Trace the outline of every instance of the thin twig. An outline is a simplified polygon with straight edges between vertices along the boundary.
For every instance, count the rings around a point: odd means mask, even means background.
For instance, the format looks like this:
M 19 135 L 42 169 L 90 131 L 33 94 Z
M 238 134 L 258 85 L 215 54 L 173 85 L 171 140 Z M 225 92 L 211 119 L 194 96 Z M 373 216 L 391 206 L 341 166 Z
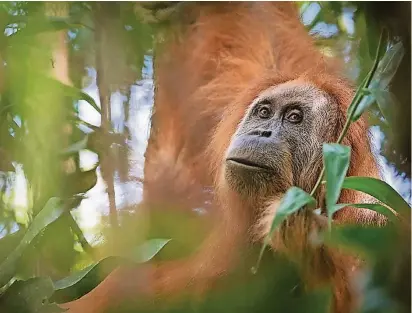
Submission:
M 368 88 L 370 84 L 378 66 L 380 59 L 380 53 L 383 41 L 383 36 L 384 32 L 382 29 L 380 36 L 379 42 L 375 58 L 372 68 L 366 77 L 357 89 L 350 106 L 348 107 L 352 109 L 348 112 L 348 116 L 345 123 L 343 128 L 338 138 L 337 143 L 340 144 L 343 140 L 352 122 L 352 119 L 356 110 L 362 99 L 362 90 Z M 315 185 L 310 194 L 312 197 L 320 185 L 322 181 L 325 171 L 325 167 L 323 166 L 320 174 Z
M 380 59 L 380 52 L 383 40 L 383 31 L 381 31 L 381 33 L 377 50 L 373 66 L 367 77 L 366 81 L 364 85 L 359 87 L 356 93 L 353 101 L 356 101 L 351 111 L 350 112 L 343 129 L 338 139 L 337 143 L 341 143 L 348 130 L 350 125 L 352 121 L 353 116 L 356 111 L 356 110 L 362 99 L 361 92 L 361 90 L 366 89 L 368 88 L 370 84 L 378 66 Z

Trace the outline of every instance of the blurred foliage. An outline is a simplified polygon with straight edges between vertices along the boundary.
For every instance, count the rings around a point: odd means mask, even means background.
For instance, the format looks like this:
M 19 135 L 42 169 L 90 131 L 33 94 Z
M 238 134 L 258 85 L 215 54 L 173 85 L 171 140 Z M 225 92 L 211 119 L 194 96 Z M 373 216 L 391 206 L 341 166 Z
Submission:
M 116 204 L 116 183 L 130 180 L 130 145 L 131 139 L 130 103 L 132 99 L 132 89 L 151 76 L 148 63 L 156 48 L 184 2 L 82 2 L 60 3 L 38 2 L 0 2 L 0 164 L 0 312 L 61 312 L 53 302 L 66 301 L 87 293 L 117 265 L 124 262 L 141 262 L 149 260 L 162 249 L 159 258 L 182 256 L 199 243 L 207 227 L 195 217 L 162 215 L 151 225 L 149 242 L 144 240 L 148 218 L 134 206 L 120 209 Z M 372 80 L 360 94 L 359 115 L 367 108 L 370 124 L 378 126 L 383 133 L 380 152 L 401 178 L 410 178 L 410 106 L 410 2 L 300 2 L 303 23 L 316 38 L 319 49 L 328 55 L 335 55 L 345 61 L 348 76 L 361 86 L 364 78 L 373 66 L 381 27 L 386 29 L 383 45 L 385 51 Z M 374 210 L 385 210 L 385 205 L 391 206 L 402 215 L 387 228 L 333 228 L 324 235 L 326 244 L 337 245 L 367 256 L 370 265 L 364 274 L 362 285 L 366 295 L 362 312 L 410 312 L 410 208 L 389 185 L 368 180 L 351 181 L 345 178 L 348 156 L 345 148 L 327 146 L 325 154 L 326 176 L 329 190 L 328 211 L 333 212 L 343 207 L 335 204 L 341 188 L 353 188 L 371 194 L 382 202 L 382 206 L 370 206 Z M 209 301 L 197 311 L 213 312 L 286 310 L 290 312 L 324 312 L 331 294 L 327 289 L 307 295 L 301 286 L 299 273 L 293 264 L 279 256 L 269 258 L 266 253 L 256 275 L 252 275 L 250 286 L 241 285 L 227 293 L 212 294 Z M 80 227 L 77 209 L 100 180 L 104 183 L 110 212 L 96 231 L 98 237 L 92 242 Z M 289 201 L 274 223 L 274 228 L 285 217 L 311 201 Z M 121 121 L 114 122 L 114 94 L 123 96 Z M 81 153 L 85 151 L 95 154 L 97 162 L 86 169 L 81 164 Z M 81 113 L 85 107 L 99 116 L 100 122 L 92 125 Z M 249 269 L 257 259 L 257 252 L 240 265 Z M 94 87 L 99 95 L 95 99 L 87 91 Z M 96 74 L 96 86 L 93 86 L 93 70 Z M 154 238 L 174 238 L 163 248 L 168 240 Z M 403 195 L 410 202 L 410 194 Z
M 406 130 L 411 130 L 411 96 L 409 91 L 411 84 L 410 70 L 411 50 L 411 15 L 411 4 L 407 2 L 399 2 L 395 4 L 388 2 L 370 2 L 366 3 L 341 1 L 342 2 L 302 2 L 303 19 L 307 26 L 317 38 L 321 49 L 345 60 L 349 76 L 359 83 L 371 66 L 378 41 L 380 27 L 385 27 L 388 31 L 387 45 L 394 45 L 399 42 L 403 43 L 405 55 L 388 88 L 392 93 L 391 98 L 386 100 L 392 116 L 392 122 L 383 116 L 375 102 L 369 113 L 369 120 L 371 125 L 377 125 L 385 135 L 381 142 L 381 153 L 389 163 L 395 166 L 401 174 L 410 178 L 411 168 L 411 132 Z M 304 16 L 310 12 L 311 19 L 306 22 Z M 321 27 L 327 30 L 321 31 Z

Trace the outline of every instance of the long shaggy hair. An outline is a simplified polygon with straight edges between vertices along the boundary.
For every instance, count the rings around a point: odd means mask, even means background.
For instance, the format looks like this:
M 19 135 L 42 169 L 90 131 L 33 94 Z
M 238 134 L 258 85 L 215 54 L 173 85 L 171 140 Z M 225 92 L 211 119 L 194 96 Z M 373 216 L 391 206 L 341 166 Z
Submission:
M 158 48 L 155 60 L 155 102 L 151 135 L 146 153 L 144 203 L 177 203 L 190 209 L 205 202 L 205 188 L 213 190 L 212 211 L 215 221 L 211 234 L 193 255 L 183 260 L 156 264 L 145 269 L 121 268 L 115 271 L 93 291 L 79 300 L 65 305 L 73 312 L 100 312 L 143 289 L 136 283 L 123 288 L 124 279 L 130 281 L 142 272 L 149 279 L 145 291 L 149 294 L 173 296 L 189 289 L 193 292 L 203 292 L 230 269 L 241 245 L 265 237 L 280 200 L 273 199 L 257 213 L 252 201 L 244 202 L 222 182 L 222 162 L 231 139 L 249 105 L 258 94 L 269 87 L 290 81 L 309 83 L 323 90 L 338 103 L 339 113 L 336 130 L 330 139 L 335 141 L 345 122 L 348 107 L 354 94 L 351 84 L 342 76 L 340 61 L 323 56 L 316 48 L 313 41 L 300 21 L 297 5 L 292 2 L 223 2 L 219 3 L 189 3 L 183 11 L 182 21 Z M 331 281 L 334 291 L 334 310 L 340 313 L 349 312 L 355 304 L 355 297 L 348 281 L 357 261 L 325 247 L 310 247 L 309 232 L 316 224 L 310 214 L 301 212 L 289 220 L 272 240 L 272 248 L 296 257 L 306 252 L 305 273 L 308 288 Z M 344 142 L 353 150 L 348 176 L 378 176 L 378 170 L 369 146 L 366 122 L 361 119 L 351 126 Z M 376 222 L 377 215 L 366 210 L 346 208 L 335 215 L 337 222 Z M 357 203 L 371 200 L 358 193 L 346 190 L 341 193 L 340 203 Z M 313 186 L 321 168 L 308 172 L 306 183 L 308 188 Z M 317 196 L 320 203 L 324 192 L 321 188 Z

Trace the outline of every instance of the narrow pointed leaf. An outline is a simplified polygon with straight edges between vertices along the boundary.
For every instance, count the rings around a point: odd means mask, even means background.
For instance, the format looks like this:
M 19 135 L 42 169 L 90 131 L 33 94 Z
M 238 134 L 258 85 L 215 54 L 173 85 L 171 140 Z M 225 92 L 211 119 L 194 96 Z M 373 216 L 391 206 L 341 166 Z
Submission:
M 408 216 L 410 214 L 411 208 L 403 198 L 389 185 L 385 182 L 381 180 L 375 178 L 367 177 L 346 177 L 342 188 L 356 190 L 370 195 L 400 214 Z
M 72 98 L 76 100 L 83 100 L 87 102 L 99 113 L 101 113 L 101 110 L 93 98 L 82 90 L 78 88 L 68 85 L 67 85 L 56 79 L 52 77 L 45 75 L 41 73 L 35 73 L 35 75 L 46 82 L 50 85 L 50 88 L 54 88 L 58 89 L 59 88 L 63 91 L 65 95 Z
M 61 201 L 59 198 L 50 198 L 44 207 L 37 215 L 34 219 L 23 238 L 19 244 L 16 248 L 5 260 L 0 266 L 0 286 L 3 286 L 8 283 L 15 273 L 17 262 L 26 248 L 27 248 L 36 236 L 47 226 L 59 218 L 65 211 Z
M 345 207 L 349 207 L 360 208 L 368 209 L 374 211 L 387 217 L 390 222 L 396 222 L 398 219 L 394 212 L 392 211 L 387 207 L 383 205 L 375 203 L 369 203 L 349 204 L 341 204 L 341 203 L 335 205 L 335 212 Z
M 354 122 L 356 122 L 361 116 L 371 105 L 375 103 L 376 100 L 374 96 L 370 91 L 368 88 L 367 91 L 362 91 L 363 96 L 362 99 L 356 108 L 356 109 L 351 119 Z
M 297 211 L 303 207 L 307 205 L 315 205 L 316 202 L 314 198 L 307 193 L 301 189 L 297 187 L 291 187 L 286 193 L 281 202 L 277 210 L 276 215 L 272 223 L 270 231 L 272 233 L 288 216 Z
M 310 195 L 301 189 L 297 187 L 291 187 L 286 193 L 283 198 L 277 210 L 268 235 L 262 246 L 256 267 L 251 270 L 254 272 L 256 272 L 268 243 L 275 229 L 280 226 L 283 221 L 290 215 L 307 205 L 311 206 L 311 207 L 316 205 L 316 200 Z
M 83 279 L 88 275 L 92 274 L 93 270 L 100 275 L 99 276 L 103 279 L 114 269 L 120 265 L 124 263 L 124 259 L 118 257 L 110 256 L 88 266 L 80 271 L 77 272 L 54 283 L 54 288 L 56 291 L 65 289 L 75 285 Z M 106 271 L 101 271 L 103 267 Z
M 131 253 L 130 258 L 135 262 L 142 263 L 147 262 L 152 259 L 155 255 L 159 253 L 159 251 L 171 240 L 169 239 L 151 239 L 142 244 L 141 246 L 136 249 Z
M 386 90 L 375 89 L 371 89 L 371 93 L 374 97 L 379 108 L 386 121 L 389 125 L 394 125 L 395 121 L 393 114 L 393 108 L 395 107 L 399 107 L 399 103 L 394 94 Z
M 101 109 L 100 108 L 97 104 L 93 98 L 84 92 L 80 90 L 78 90 L 79 99 L 87 102 L 99 113 L 101 113 Z
M 373 260 L 378 259 L 381 254 L 387 252 L 391 245 L 393 246 L 394 234 L 394 228 L 390 227 L 381 227 L 350 224 L 333 228 L 331 232 L 323 232 L 324 243 L 357 253 L 363 257 Z
M 134 249 L 130 255 L 122 256 L 110 256 L 92 264 L 84 269 L 54 283 L 54 287 L 56 291 L 52 298 L 58 301 L 70 301 L 77 297 L 84 295 L 84 293 L 78 294 L 79 290 L 88 292 L 109 275 L 113 270 L 122 265 L 133 263 L 145 263 L 152 259 L 171 239 L 151 239 Z
M 80 194 L 85 193 L 91 189 L 96 185 L 97 181 L 97 176 L 96 172 L 97 164 L 91 170 L 85 171 L 78 171 L 72 174 L 68 175 L 67 180 L 67 184 L 65 194 L 71 196 L 74 194 Z
M 78 100 L 83 100 L 87 102 L 99 113 L 101 113 L 101 109 L 100 108 L 92 97 L 83 91 L 75 87 L 70 86 L 63 84 L 61 84 L 67 94 Z
M 391 82 L 398 69 L 401 62 L 404 56 L 405 52 L 402 42 L 399 42 L 392 46 L 391 46 L 380 61 L 374 77 L 378 83 L 379 89 L 383 90 L 387 88 Z
M 68 155 L 76 153 L 82 150 L 87 148 L 88 139 L 88 135 L 85 135 L 83 139 L 74 143 L 62 152 L 63 155 Z
M 58 313 L 66 311 L 55 304 L 49 302 L 48 300 L 54 291 L 53 284 L 50 278 L 46 277 L 37 277 L 22 281 L 16 281 L 0 296 L 0 312 L 7 313 L 12 313 L 16 312 L 23 313 Z
M 323 144 L 323 156 L 325 169 L 326 185 L 326 207 L 327 209 L 329 222 L 331 222 L 333 214 L 337 209 L 335 206 L 339 198 L 341 191 L 342 185 L 349 167 L 350 157 L 350 148 L 346 146 L 338 144 Z
M 369 90 L 375 89 L 384 90 L 387 88 L 396 73 L 397 70 L 404 55 L 404 49 L 401 41 L 391 47 L 385 54 L 380 61 L 376 70 L 374 74 L 373 79 L 368 87 Z M 353 116 L 352 120 L 355 121 L 375 102 L 375 97 L 371 91 L 371 95 L 363 98 L 361 102 L 356 109 Z

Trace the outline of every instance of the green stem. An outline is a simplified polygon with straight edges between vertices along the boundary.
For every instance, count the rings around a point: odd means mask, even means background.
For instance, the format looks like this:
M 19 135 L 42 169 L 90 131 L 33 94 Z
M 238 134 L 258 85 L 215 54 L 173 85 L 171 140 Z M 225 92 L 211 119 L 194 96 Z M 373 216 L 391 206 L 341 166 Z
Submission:
M 311 196 L 315 196 L 314 195 L 317 189 L 320 185 L 322 181 L 325 171 L 325 167 L 323 166 L 320 174 L 315 185 L 310 194 Z
M 375 58 L 373 66 L 366 79 L 365 83 L 359 87 L 357 91 L 353 100 L 354 104 L 352 109 L 350 112 L 343 129 L 338 139 L 337 143 L 341 143 L 348 130 L 350 125 L 352 121 L 353 116 L 356 111 L 356 110 L 362 99 L 361 93 L 363 89 L 367 89 L 369 86 L 375 73 L 379 63 L 380 59 L 380 52 L 383 40 L 383 32 L 382 30 L 380 37 L 376 55 Z
M 350 126 L 354 114 L 363 97 L 362 96 L 362 90 L 368 88 L 370 84 L 378 66 L 380 59 L 380 53 L 383 41 L 383 35 L 384 31 L 382 29 L 380 36 L 379 42 L 375 58 L 372 69 L 370 71 L 359 87 L 357 89 L 350 106 L 351 110 L 349 110 L 347 119 L 341 132 L 336 143 L 340 144 L 344 138 Z M 310 194 L 312 197 L 316 191 L 319 187 L 322 181 L 325 171 L 325 167 L 323 166 L 320 174 L 315 185 Z
M 85 237 L 82 231 L 73 217 L 70 213 L 71 212 L 66 213 L 68 214 L 70 226 L 74 234 L 75 233 L 77 235 L 79 242 L 86 253 L 88 253 L 93 259 L 94 257 L 93 248 L 89 243 Z

